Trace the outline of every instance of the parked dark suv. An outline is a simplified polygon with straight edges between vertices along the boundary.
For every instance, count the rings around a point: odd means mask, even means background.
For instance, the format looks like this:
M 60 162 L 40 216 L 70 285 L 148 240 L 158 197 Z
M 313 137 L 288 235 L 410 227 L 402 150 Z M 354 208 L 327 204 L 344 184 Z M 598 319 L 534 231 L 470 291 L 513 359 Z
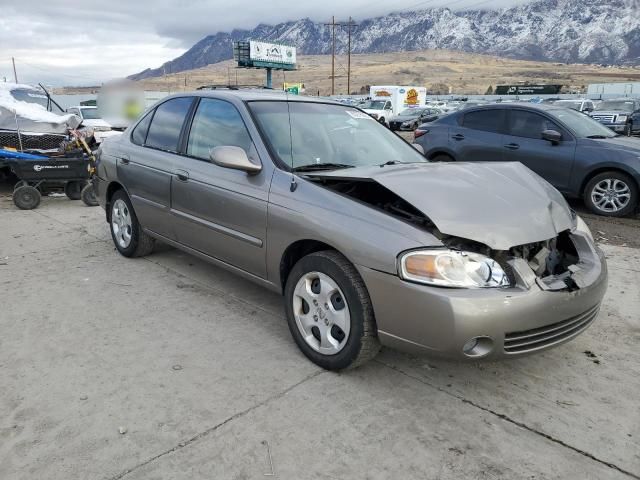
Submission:
M 622 98 L 620 99 L 613 99 L 605 100 L 596 105 L 594 110 L 590 113 L 591 117 L 618 133 L 628 136 L 635 134 L 640 133 L 640 100 L 628 98 Z
M 555 106 L 524 104 L 496 104 L 455 112 L 417 129 L 415 142 L 422 146 L 428 159 L 439 161 L 519 161 L 544 178 L 568 197 L 582 197 L 589 208 L 595 213 L 608 216 L 624 216 L 634 212 L 638 205 L 638 189 L 640 181 L 640 142 L 636 139 L 621 137 L 593 119 L 573 110 Z

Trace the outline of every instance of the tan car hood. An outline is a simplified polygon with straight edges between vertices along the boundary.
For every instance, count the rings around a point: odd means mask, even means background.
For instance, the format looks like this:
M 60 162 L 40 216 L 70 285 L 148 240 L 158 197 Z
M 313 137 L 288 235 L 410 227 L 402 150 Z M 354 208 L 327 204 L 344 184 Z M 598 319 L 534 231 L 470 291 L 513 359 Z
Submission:
M 502 163 L 435 163 L 392 165 L 381 167 L 362 167 L 326 172 L 314 172 L 313 177 L 353 178 L 374 180 L 404 199 L 428 217 L 442 233 L 480 242 L 495 250 L 507 250 L 511 247 L 555 238 L 560 232 L 573 228 L 574 222 L 571 211 L 562 195 L 547 182 L 519 162 Z

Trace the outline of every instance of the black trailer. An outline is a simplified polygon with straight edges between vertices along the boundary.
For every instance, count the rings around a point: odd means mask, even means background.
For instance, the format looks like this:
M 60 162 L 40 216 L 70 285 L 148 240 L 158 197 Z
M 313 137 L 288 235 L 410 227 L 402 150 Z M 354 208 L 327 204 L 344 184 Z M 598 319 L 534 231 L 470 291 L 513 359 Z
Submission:
M 82 199 L 89 206 L 95 205 L 95 198 L 89 180 L 93 170 L 91 160 L 85 154 L 75 157 L 51 157 L 13 158 L 4 160 L 19 180 L 14 187 L 13 197 L 14 204 L 20 209 L 27 210 L 37 208 L 40 202 L 42 193 L 46 188 L 63 186 L 65 193 L 69 199 L 74 200 Z

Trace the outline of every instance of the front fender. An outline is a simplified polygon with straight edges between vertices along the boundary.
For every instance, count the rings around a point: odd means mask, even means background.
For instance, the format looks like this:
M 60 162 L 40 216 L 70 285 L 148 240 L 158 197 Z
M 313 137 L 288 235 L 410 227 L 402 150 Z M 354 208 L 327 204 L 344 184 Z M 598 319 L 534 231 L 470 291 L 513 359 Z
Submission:
M 327 244 L 340 251 L 351 263 L 392 274 L 397 273 L 396 258 L 401 251 L 427 246 L 442 246 L 441 242 L 430 233 L 365 204 L 349 198 L 302 178 L 296 178 L 297 189 L 291 193 L 291 174 L 277 170 L 273 177 L 269 200 L 267 246 L 267 272 L 269 281 L 280 285 L 280 268 L 282 257 L 289 246 L 300 240 L 313 240 Z

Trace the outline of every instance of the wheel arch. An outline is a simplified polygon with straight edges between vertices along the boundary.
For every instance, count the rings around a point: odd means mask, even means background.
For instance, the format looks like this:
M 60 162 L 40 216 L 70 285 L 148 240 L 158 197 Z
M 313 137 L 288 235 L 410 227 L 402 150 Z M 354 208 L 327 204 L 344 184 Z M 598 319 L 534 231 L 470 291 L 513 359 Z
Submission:
M 579 193 L 580 196 L 584 195 L 587 184 L 596 176 L 602 173 L 610 171 L 615 172 L 621 173 L 631 178 L 637 188 L 640 189 L 640 184 L 635 176 L 630 172 L 623 168 L 619 166 L 600 166 L 588 172 L 582 182 L 580 186 Z
M 302 258 L 309 254 L 325 250 L 332 250 L 344 255 L 343 253 L 333 246 L 321 241 L 309 239 L 301 239 L 290 244 L 284 251 L 281 257 L 279 271 L 279 285 L 281 288 L 281 292 L 284 292 L 285 285 L 289 274 L 294 265 Z
M 128 195 L 127 191 L 123 185 L 117 181 L 113 181 L 108 184 L 105 196 L 105 207 L 107 222 L 111 222 L 111 210 L 110 206 L 112 197 L 117 191 L 122 190 Z
M 456 161 L 456 157 L 452 152 L 447 149 L 438 148 L 430 151 L 424 156 L 430 160 L 431 160 L 437 156 L 442 155 L 450 157 L 452 160 Z

